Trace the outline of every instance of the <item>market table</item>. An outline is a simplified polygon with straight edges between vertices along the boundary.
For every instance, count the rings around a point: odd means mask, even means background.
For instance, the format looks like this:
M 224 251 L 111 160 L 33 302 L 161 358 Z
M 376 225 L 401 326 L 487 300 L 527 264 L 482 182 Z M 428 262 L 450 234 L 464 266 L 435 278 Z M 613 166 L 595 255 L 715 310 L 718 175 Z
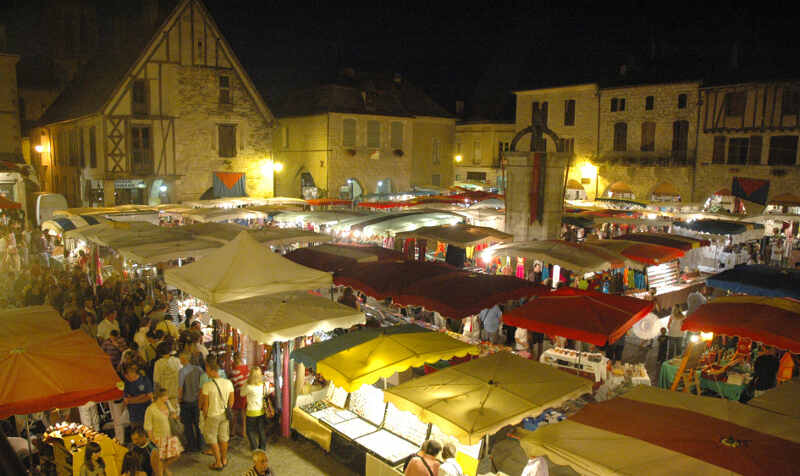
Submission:
M 701 388 L 713 391 L 727 399 L 736 401 L 740 401 L 742 395 L 746 389 L 746 385 L 741 385 L 731 384 L 724 382 L 706 379 L 699 375 L 700 371 L 698 373 Z M 658 387 L 669 389 L 671 386 L 678 369 L 679 361 L 664 361 L 659 372 L 658 383 Z
M 298 407 L 294 407 L 292 414 L 292 428 L 305 437 L 319 444 L 326 452 L 330 452 L 332 435 L 332 430 L 317 419 L 313 417 Z

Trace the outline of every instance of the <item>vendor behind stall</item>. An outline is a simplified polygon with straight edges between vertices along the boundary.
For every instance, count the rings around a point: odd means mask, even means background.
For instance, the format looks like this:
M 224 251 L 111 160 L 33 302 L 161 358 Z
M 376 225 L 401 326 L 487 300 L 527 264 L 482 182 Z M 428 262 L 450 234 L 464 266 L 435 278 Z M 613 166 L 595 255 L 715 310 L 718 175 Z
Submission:
M 776 379 L 780 362 L 773 347 L 768 346 L 764 346 L 762 351 L 754 363 L 754 376 L 755 396 L 757 397 L 761 395 L 766 391 L 776 386 Z

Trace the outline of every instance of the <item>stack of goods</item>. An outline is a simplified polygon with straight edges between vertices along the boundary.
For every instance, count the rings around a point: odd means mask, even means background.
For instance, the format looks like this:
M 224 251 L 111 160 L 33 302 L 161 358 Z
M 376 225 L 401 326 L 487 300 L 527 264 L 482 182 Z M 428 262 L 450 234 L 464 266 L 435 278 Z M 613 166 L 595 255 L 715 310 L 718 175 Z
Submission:
M 108 438 L 105 434 L 96 431 L 81 424 L 76 423 L 60 422 L 47 428 L 44 434 L 44 441 L 50 444 L 61 441 L 71 440 L 72 446 L 79 447 L 85 446 L 90 441 L 96 441 L 102 438 Z

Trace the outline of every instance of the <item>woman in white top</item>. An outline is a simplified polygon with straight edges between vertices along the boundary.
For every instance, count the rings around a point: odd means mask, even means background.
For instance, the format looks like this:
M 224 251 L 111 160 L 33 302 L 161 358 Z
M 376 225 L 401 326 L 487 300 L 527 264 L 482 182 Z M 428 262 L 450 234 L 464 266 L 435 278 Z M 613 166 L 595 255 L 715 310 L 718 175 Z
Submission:
M 443 463 L 439 467 L 438 476 L 464 476 L 464 472 L 460 465 L 456 460 L 456 447 L 451 443 L 446 443 L 442 450 Z
M 241 394 L 246 400 L 246 432 L 252 450 L 260 449 L 265 451 L 266 447 L 266 433 L 265 404 L 266 390 L 260 367 L 253 367 L 250 371 L 247 383 L 242 387 Z
M 170 408 L 168 392 L 162 388 L 157 388 L 154 392 L 154 402 L 146 409 L 143 428 L 144 427 L 151 441 L 156 444 L 165 474 L 171 475 L 171 472 L 166 469 L 169 464 L 175 461 L 184 450 L 177 436 L 173 435 L 171 430 L 169 418 L 173 418 L 177 419 L 177 413 Z

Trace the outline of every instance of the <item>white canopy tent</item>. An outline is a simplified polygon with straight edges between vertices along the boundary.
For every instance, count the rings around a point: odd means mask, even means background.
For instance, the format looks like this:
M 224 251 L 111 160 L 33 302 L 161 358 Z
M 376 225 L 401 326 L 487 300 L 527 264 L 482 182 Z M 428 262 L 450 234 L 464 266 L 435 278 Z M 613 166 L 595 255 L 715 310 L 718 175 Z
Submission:
M 361 232 L 361 236 L 366 237 L 381 235 L 392 235 L 406 231 L 412 231 L 422 227 L 459 223 L 464 221 L 464 217 L 450 212 L 431 211 L 410 215 L 400 216 L 396 218 L 384 220 L 374 224 L 364 226 Z
M 142 244 L 118 249 L 119 253 L 125 258 L 142 265 L 159 263 L 174 260 L 181 258 L 199 258 L 205 256 L 214 250 L 219 248 L 223 245 L 216 241 L 200 239 L 190 239 Z
M 250 337 L 263 344 L 270 344 L 312 334 L 319 331 L 328 331 L 338 328 L 347 328 L 365 322 L 365 315 L 359 311 L 306 291 L 289 292 L 258 296 L 216 304 L 209 307 L 213 317 L 228 323 L 241 330 Z
M 199 208 L 180 213 L 186 219 L 190 219 L 196 222 L 203 223 L 216 223 L 239 219 L 244 220 L 258 219 L 267 217 L 266 213 L 244 208 Z
M 248 232 L 244 231 L 232 241 L 194 263 L 165 271 L 165 282 L 211 304 L 288 291 L 317 289 L 331 286 L 332 278 L 330 274 L 300 265 L 270 251 L 250 236 Z

